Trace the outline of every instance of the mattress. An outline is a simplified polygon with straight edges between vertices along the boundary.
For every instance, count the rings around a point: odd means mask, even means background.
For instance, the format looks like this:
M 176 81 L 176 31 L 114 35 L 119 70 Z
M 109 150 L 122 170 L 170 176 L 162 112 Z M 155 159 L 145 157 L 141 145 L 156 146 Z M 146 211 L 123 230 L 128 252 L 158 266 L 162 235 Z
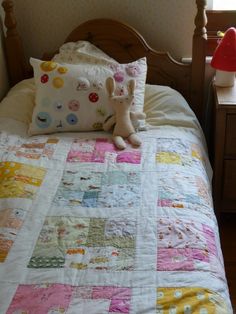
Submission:
M 186 313 L 232 313 L 220 243 L 218 227 L 213 208 L 211 186 L 212 172 L 202 131 L 192 111 L 178 94 L 169 89 L 171 99 L 162 88 L 149 86 L 145 104 L 148 127 L 138 134 L 142 140 L 142 146 L 136 149 L 129 145 L 122 151 L 115 149 L 110 133 L 100 132 L 78 133 L 61 133 L 27 137 L 27 124 L 7 117 L 0 117 L 0 312 L 9 314 L 24 313 L 30 314 L 55 313 L 80 314 L 131 313 L 149 314 Z

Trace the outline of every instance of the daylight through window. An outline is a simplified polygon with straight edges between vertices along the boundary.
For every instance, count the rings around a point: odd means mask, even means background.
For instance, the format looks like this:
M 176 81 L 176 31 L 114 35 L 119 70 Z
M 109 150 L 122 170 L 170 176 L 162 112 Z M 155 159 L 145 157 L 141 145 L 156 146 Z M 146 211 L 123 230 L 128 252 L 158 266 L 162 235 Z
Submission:
M 236 0 L 224 0 L 226 1 L 218 0 L 208 0 L 207 3 L 207 8 L 211 10 L 236 10 Z

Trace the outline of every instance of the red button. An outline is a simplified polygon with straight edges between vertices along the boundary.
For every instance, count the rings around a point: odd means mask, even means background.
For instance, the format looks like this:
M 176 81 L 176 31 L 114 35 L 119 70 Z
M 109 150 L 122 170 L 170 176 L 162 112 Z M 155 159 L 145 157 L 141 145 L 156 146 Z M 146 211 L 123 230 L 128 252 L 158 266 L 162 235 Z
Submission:
M 43 83 L 47 83 L 49 79 L 48 75 L 46 74 L 45 74 L 41 76 L 41 82 Z
M 97 102 L 99 98 L 99 97 L 97 93 L 90 93 L 89 96 L 89 100 L 92 102 Z

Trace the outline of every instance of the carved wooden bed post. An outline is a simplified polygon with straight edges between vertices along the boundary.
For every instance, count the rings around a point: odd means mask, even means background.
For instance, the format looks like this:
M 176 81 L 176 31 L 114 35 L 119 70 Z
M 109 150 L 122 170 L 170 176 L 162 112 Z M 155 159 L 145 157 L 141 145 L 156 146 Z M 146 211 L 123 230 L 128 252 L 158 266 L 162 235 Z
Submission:
M 192 52 L 192 62 L 191 85 L 191 105 L 195 108 L 195 112 L 200 121 L 203 121 L 203 115 L 204 95 L 205 71 L 206 46 L 207 42 L 207 33 L 206 29 L 207 19 L 205 11 L 206 6 L 207 2 L 206 0 L 196 0 L 197 8 L 198 9 L 197 14 L 195 18 L 195 28 L 193 37 Z
M 16 25 L 17 25 L 13 10 L 13 1 L 9 0 L 4 0 L 2 4 L 5 12 L 5 18 L 4 23 L 7 29 L 5 37 L 5 47 L 7 64 L 8 68 L 9 80 L 10 85 L 12 86 L 18 82 L 28 77 L 29 75 L 29 69 L 26 62 L 22 42 L 20 36 L 17 30 Z

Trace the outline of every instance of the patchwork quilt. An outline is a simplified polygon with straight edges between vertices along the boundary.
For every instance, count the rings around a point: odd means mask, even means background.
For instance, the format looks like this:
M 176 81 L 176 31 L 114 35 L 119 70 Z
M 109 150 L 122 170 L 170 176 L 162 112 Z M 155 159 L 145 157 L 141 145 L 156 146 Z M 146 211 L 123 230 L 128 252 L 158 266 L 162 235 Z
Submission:
M 2 131 L 0 135 L 0 313 L 13 314 L 85 314 L 137 314 L 173 314 L 180 313 L 221 314 L 232 313 L 226 280 L 217 224 L 213 209 L 211 190 L 211 170 L 200 132 L 194 129 L 163 126 L 140 133 L 143 143 L 141 148 L 128 147 L 122 152 L 115 148 L 109 135 L 101 132 L 40 136 L 28 138 Z

